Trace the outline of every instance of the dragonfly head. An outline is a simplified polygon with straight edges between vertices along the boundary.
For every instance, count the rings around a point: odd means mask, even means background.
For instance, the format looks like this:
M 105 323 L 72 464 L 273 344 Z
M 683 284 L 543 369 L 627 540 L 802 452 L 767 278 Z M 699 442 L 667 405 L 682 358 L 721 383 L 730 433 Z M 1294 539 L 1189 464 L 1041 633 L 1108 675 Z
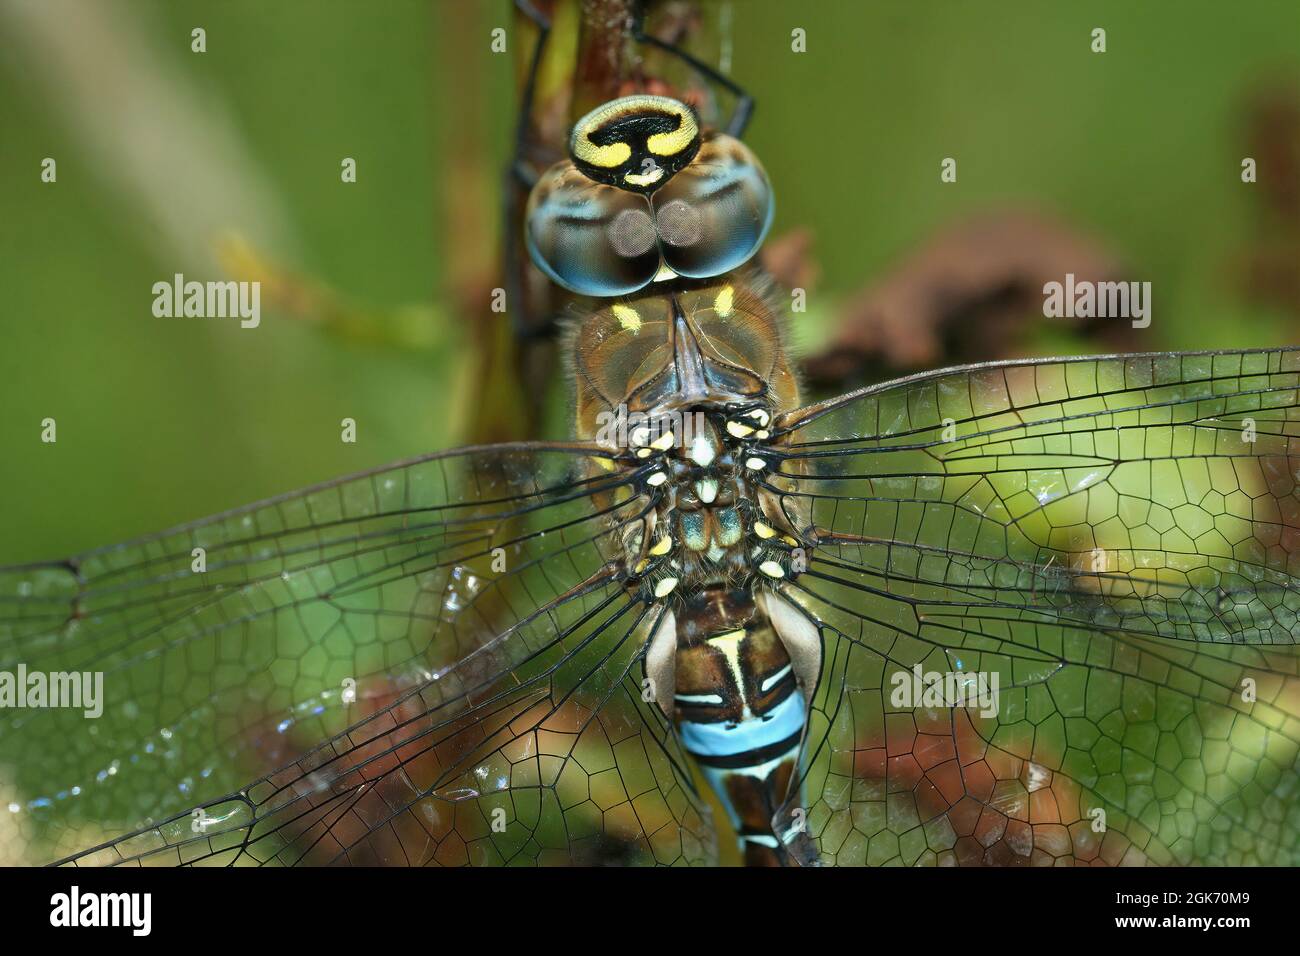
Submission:
M 693 111 L 686 104 L 668 97 L 642 94 L 623 97 L 603 104 L 590 112 L 576 123 L 570 136 L 569 151 L 575 166 L 591 180 L 633 192 L 650 193 L 663 185 L 694 158 L 701 145 L 700 127 Z
M 570 142 L 570 158 L 554 165 L 541 176 L 528 199 L 525 229 L 526 244 L 536 266 L 557 284 L 583 295 L 610 297 L 634 293 L 661 279 L 713 279 L 742 265 L 758 251 L 773 218 L 774 200 L 764 169 L 745 144 L 727 135 L 701 129 L 689 106 L 663 96 L 638 95 L 614 100 L 592 111 L 575 125 Z

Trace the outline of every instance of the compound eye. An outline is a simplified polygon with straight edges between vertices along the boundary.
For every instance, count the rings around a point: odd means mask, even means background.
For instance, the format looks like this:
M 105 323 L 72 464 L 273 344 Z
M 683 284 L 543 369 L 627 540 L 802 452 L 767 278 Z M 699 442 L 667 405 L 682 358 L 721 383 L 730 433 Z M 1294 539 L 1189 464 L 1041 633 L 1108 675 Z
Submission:
M 773 218 L 774 200 L 766 174 L 756 156 L 739 140 L 717 133 L 704 141 L 693 161 L 653 195 L 653 203 L 663 259 L 677 274 L 691 278 L 709 278 L 728 272 L 751 258 L 761 245 Z
M 535 264 L 553 281 L 578 294 L 602 297 L 618 296 L 638 290 L 652 281 L 660 266 L 658 239 L 648 200 L 645 196 L 592 181 L 567 161 L 556 164 L 542 176 L 529 197 L 526 215 L 526 245 Z

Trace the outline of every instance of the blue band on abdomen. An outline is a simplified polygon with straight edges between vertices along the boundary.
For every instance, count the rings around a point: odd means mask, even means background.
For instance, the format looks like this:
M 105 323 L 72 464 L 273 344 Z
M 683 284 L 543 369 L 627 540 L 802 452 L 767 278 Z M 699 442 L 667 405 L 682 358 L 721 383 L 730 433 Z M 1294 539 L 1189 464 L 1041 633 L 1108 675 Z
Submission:
M 764 748 L 802 732 L 805 716 L 804 704 L 801 693 L 792 693 L 766 715 L 767 719 L 756 718 L 731 724 L 721 722 L 709 723 L 682 721 L 677 725 L 683 744 L 688 752 L 703 756 L 730 756 Z

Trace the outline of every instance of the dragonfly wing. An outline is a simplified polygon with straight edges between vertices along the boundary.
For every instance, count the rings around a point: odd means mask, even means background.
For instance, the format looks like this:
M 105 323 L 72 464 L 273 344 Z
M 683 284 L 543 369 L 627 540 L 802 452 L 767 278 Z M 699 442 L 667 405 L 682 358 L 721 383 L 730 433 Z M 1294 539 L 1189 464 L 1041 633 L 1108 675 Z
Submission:
M 628 597 L 611 562 L 621 533 L 644 509 L 623 478 L 611 477 L 592 448 L 531 444 L 467 449 L 435 455 L 311 488 L 74 560 L 0 570 L 0 670 L 100 675 L 99 716 L 70 707 L 14 708 L 0 712 L 0 765 L 10 809 L 0 847 L 10 860 L 71 858 L 79 863 L 475 863 L 587 859 L 618 854 L 637 861 L 672 862 L 707 858 L 712 839 L 669 730 L 640 699 L 637 666 L 653 611 Z
M 1300 741 L 1300 494 L 1300 350 L 1174 354 L 994 364 L 919 376 L 790 413 L 786 459 L 770 487 L 810 543 L 807 571 L 782 589 L 821 630 L 824 658 L 807 734 L 804 794 L 786 807 L 788 826 L 806 826 L 825 861 L 843 863 L 1293 863 L 1300 859 L 1300 826 L 1294 810 Z

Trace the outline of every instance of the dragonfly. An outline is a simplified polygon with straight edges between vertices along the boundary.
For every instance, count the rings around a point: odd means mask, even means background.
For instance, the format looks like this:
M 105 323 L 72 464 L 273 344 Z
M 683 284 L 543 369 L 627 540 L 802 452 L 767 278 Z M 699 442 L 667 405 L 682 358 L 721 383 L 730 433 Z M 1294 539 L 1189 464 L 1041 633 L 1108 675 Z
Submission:
M 522 239 L 533 266 L 588 307 L 561 337 L 573 370 L 573 439 L 470 446 L 397 463 L 71 558 L 0 569 L 0 830 L 5 859 L 72 865 L 455 865 L 712 864 L 729 832 L 749 865 L 1296 863 L 1300 732 L 1300 349 L 1168 353 L 996 362 L 930 372 L 808 403 L 791 366 L 780 294 L 754 261 L 771 220 L 774 189 L 737 125 L 712 130 L 683 99 L 639 92 L 598 105 L 573 124 L 567 156 L 540 174 L 530 189 Z M 101 689 L 69 706 L 50 706 L 78 687 Z

